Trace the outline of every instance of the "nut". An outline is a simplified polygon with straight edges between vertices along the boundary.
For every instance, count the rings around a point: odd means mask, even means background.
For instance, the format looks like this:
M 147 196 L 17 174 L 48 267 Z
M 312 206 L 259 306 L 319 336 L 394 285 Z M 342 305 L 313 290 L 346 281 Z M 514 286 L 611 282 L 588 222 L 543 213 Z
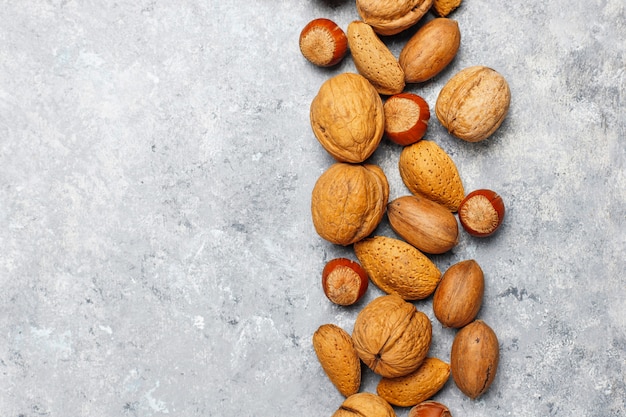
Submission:
M 476 320 L 459 330 L 454 339 L 451 351 L 451 372 L 454 380 L 459 389 L 470 398 L 475 399 L 484 393 L 491 385 L 495 377 L 499 360 L 499 344 L 496 334 L 487 324 L 480 320 Z
M 428 11 L 432 7 L 433 0 L 398 0 L 391 2 L 384 0 L 357 0 L 356 5 L 357 11 L 363 21 L 371 25 L 378 34 L 383 35 L 393 35 L 401 32 L 417 23 Z
M 365 161 L 377 148 L 382 138 L 384 131 L 384 116 L 382 99 L 376 90 L 367 79 L 358 74 L 350 73 L 341 73 L 325 81 L 312 101 L 310 111 L 310 121 L 314 134 L 325 150 L 339 162 L 359 163 Z
M 458 242 L 458 224 L 454 215 L 445 207 L 433 201 L 418 195 L 411 195 L 397 198 L 388 204 L 387 213 L 390 225 L 397 234 L 420 251 L 431 254 L 442 254 L 453 248 Z
M 317 66 L 326 67 L 334 66 L 342 60 L 346 54 L 348 49 L 347 38 L 344 32 L 336 23 L 331 20 L 323 18 L 319 18 L 313 20 L 306 25 L 301 32 L 299 39 L 299 45 L 301 52 L 306 59 Z
M 391 294 L 375 298 L 360 311 L 355 321 L 352 336 L 359 358 L 375 373 L 384 377 L 391 378 L 407 375 L 414 371 L 422 364 L 429 350 L 432 336 L 432 326 L 428 317 L 422 312 L 417 310 L 413 304 L 406 301 L 396 294 Z
M 432 10 L 438 15 L 442 17 L 446 17 L 450 14 L 460 6 L 463 0 L 434 0 L 431 10 Z
M 400 154 L 399 163 L 400 175 L 407 188 L 415 195 L 421 195 L 444 206 L 453 212 L 457 211 L 459 205 L 464 197 L 464 190 L 458 170 L 450 156 L 434 141 L 421 140 L 414 144 L 404 147 Z
M 334 244 L 346 246 L 365 238 L 374 231 L 384 216 L 389 195 L 389 186 L 386 176 L 380 167 L 370 164 L 359 164 L 335 163 L 328 168 L 318 179 L 313 188 L 311 206 L 313 224 L 318 234 L 323 238 Z
M 441 273 L 434 263 L 417 249 L 404 241 L 384 236 L 376 236 L 371 238 L 364 239 L 354 244 L 354 250 L 357 257 L 372 280 L 380 289 L 389 294 L 397 294 L 405 300 L 417 300 L 426 298 L 434 292 L 441 277 Z
M 354 394 L 344 400 L 338 410 L 334 413 L 332 417 L 396 417 L 396 414 L 393 408 L 383 399 L 379 396 L 372 393 L 363 392 Z
M 383 105 L 385 125 L 385 133 L 390 140 L 399 145 L 404 146 L 414 143 L 422 139 L 426 132 L 430 118 L 430 110 L 427 102 L 421 96 L 410 93 L 402 93 L 391 96 L 387 99 Z
M 452 417 L 451 413 L 447 407 L 441 403 L 434 401 L 425 401 L 411 408 L 407 417 Z
M 503 76 L 493 69 L 483 66 L 473 66 L 461 70 L 448 81 L 441 90 L 436 101 L 435 112 L 440 122 L 453 136 L 469 142 L 479 142 L 491 136 L 501 125 L 508 111 L 510 103 L 510 90 L 507 82 Z
M 408 375 L 396 378 L 381 378 L 377 386 L 377 393 L 388 402 L 393 405 L 405 407 L 413 406 L 427 400 L 437 393 L 445 384 L 448 381 L 450 373 L 450 365 L 437 358 L 430 357 L 425 359 L 421 366 L 415 371 Z
M 364 295 L 367 290 L 369 281 L 368 275 L 361 265 L 347 258 L 335 258 L 327 263 L 324 268 L 322 274 L 322 284 L 323 290 L 328 299 L 332 302 L 339 305 L 346 306 L 354 304 Z
M 405 75 L 400 65 L 395 57 L 386 46 L 378 37 L 370 25 L 361 21 L 354 21 L 348 25 L 347 34 L 348 42 L 352 57 L 356 68 L 359 73 L 370 81 L 371 83 L 380 94 L 388 95 L 401 93 L 405 86 Z
M 462 226 L 470 235 L 478 237 L 486 237 L 492 235 L 500 226 L 503 220 L 505 212 L 505 208 L 502 198 L 493 191 L 486 189 L 480 189 L 469 193 L 461 203 L 459 207 L 458 215 Z
M 436 317 L 445 327 L 456 328 L 460 328 L 468 324 L 474 320 L 480 309 L 482 302 L 484 290 L 484 274 L 478 263 L 474 260 L 466 260 L 457 263 L 448 268 L 445 272 L 435 292 L 433 299 L 433 310 Z
M 320 326 L 313 336 L 313 346 L 319 361 L 323 369 L 333 384 L 339 391 L 343 395 L 347 397 L 358 392 L 361 384 L 361 364 L 356 352 L 353 342 L 349 334 L 341 328 L 333 324 L 325 324 Z
M 405 83 L 421 83 L 431 79 L 441 72 L 455 57 L 460 45 L 461 36 L 458 24 L 455 20 L 441 17 L 433 19 L 420 28 L 409 40 L 403 48 L 399 56 L 399 63 L 405 73 Z

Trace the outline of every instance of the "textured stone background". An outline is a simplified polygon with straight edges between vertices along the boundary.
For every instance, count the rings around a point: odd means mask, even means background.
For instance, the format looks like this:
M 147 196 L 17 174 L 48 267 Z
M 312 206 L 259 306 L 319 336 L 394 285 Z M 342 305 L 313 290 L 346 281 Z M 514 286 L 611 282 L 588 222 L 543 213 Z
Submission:
M 320 272 L 327 259 L 353 254 L 318 238 L 309 217 L 310 192 L 316 179 L 332 161 L 314 139 L 308 123 L 309 104 L 322 82 L 336 73 L 355 70 L 350 58 L 329 71 L 312 67 L 300 55 L 296 40 L 302 27 L 314 17 L 330 17 L 343 27 L 358 17 L 352 0 L 175 1 L 0 0 L 0 415 L 7 417 L 58 416 L 331 416 L 342 400 L 317 363 L 310 340 L 318 325 L 331 322 L 350 330 L 360 307 L 339 308 L 328 303 L 320 289 Z M 623 0 L 503 2 L 468 0 L 453 15 L 462 31 L 462 48 L 452 65 L 431 83 L 408 87 L 434 105 L 439 89 L 458 69 L 477 64 L 494 67 L 508 79 L 512 90 L 511 111 L 498 133 L 481 144 L 467 144 L 448 136 L 434 118 L 427 135 L 453 156 L 467 189 L 494 188 L 504 197 L 508 211 L 504 226 L 492 239 L 476 240 L 464 234 L 453 252 L 433 258 L 441 270 L 466 257 L 478 260 L 486 274 L 486 296 L 480 317 L 493 327 L 500 339 L 501 363 L 492 389 L 475 402 L 464 397 L 451 380 L 437 396 L 458 416 L 626 416 L 626 152 L 625 141 L 626 13 Z M 390 179 L 392 199 L 407 193 L 396 170 L 399 148 L 384 141 L 370 161 L 381 165 Z M 431 354 L 447 360 L 454 333 L 435 322 Z M 396 55 L 414 30 L 385 41 Z M 362 390 L 374 392 L 378 377 L 365 371 Z M 415 304 L 434 319 L 430 299 Z M 373 285 L 364 302 L 381 294 Z M 393 234 L 385 221 L 376 233 Z

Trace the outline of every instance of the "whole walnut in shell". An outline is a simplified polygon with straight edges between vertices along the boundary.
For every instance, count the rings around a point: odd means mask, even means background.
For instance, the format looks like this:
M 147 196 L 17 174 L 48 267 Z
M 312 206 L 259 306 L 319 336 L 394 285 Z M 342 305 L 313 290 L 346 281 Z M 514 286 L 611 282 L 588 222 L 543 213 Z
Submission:
M 384 113 L 382 100 L 379 94 L 372 84 L 362 75 L 354 73 L 342 73 L 325 81 L 312 101 L 310 109 L 310 121 L 314 134 L 325 150 L 339 162 L 360 163 L 369 158 L 379 145 L 384 132 Z
M 428 11 L 432 7 L 433 0 L 396 0 L 392 1 L 380 0 L 356 0 L 357 11 L 363 21 L 371 25 L 376 32 L 381 35 L 394 35 L 416 24 Z
M 361 392 L 352 395 L 345 399 L 344 401 L 332 417 L 396 417 L 396 413 L 390 404 L 381 397 L 375 394 L 366 392 Z
M 429 318 L 411 303 L 406 301 L 397 294 L 391 294 L 376 298 L 363 308 L 356 318 L 352 335 L 355 347 L 360 358 L 365 364 L 377 374 L 387 378 L 393 378 L 407 375 L 416 370 L 425 359 L 430 347 L 432 336 L 432 326 Z
M 318 179 L 313 189 L 311 205 L 313 223 L 318 235 L 332 243 L 345 246 L 357 242 L 372 233 L 381 221 L 386 211 L 389 195 L 389 186 L 386 176 L 380 167 L 370 164 L 351 164 L 338 162 L 330 166 Z

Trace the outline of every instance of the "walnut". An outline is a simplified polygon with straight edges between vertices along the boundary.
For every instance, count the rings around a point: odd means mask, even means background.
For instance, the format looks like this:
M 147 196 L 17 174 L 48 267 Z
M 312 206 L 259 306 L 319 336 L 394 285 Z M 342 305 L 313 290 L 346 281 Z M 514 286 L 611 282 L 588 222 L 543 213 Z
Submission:
M 429 318 L 422 312 L 417 310 L 413 304 L 406 301 L 396 294 L 391 294 L 376 298 L 363 308 L 357 317 L 354 326 L 352 336 L 356 350 L 361 360 L 376 373 L 387 378 L 393 378 L 407 375 L 416 370 L 424 361 L 429 350 L 432 336 L 432 326 Z
M 318 179 L 313 189 L 311 206 L 314 227 L 321 237 L 335 244 L 346 246 L 365 238 L 375 230 L 385 214 L 389 196 L 389 186 L 386 176 L 380 167 L 370 164 L 351 164 L 338 162 L 330 166 Z
M 384 115 L 382 99 L 372 84 L 362 75 L 354 73 L 342 73 L 327 80 L 323 83 L 311 104 L 310 111 L 310 121 L 314 134 L 325 150 L 339 162 L 360 163 L 366 160 L 377 148 L 382 138 L 384 131 Z
M 379 0 L 356 0 L 357 13 L 361 16 L 362 20 L 372 26 L 375 32 L 381 35 L 393 35 L 401 32 L 417 23 L 428 11 L 432 7 L 433 0 L 397 0 L 393 1 Z

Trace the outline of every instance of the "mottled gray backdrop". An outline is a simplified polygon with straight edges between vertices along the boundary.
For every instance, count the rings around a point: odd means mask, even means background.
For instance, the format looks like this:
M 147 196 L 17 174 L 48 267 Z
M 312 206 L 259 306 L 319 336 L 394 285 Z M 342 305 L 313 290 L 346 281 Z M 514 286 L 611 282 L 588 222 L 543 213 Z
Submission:
M 358 310 L 382 292 L 372 286 L 362 304 L 342 309 L 326 301 L 319 284 L 323 263 L 336 256 L 353 256 L 351 249 L 333 246 L 317 236 L 310 220 L 310 194 L 317 177 L 333 162 L 313 137 L 308 120 L 309 105 L 322 82 L 337 73 L 356 70 L 350 58 L 334 69 L 317 69 L 304 60 L 298 49 L 298 33 L 310 19 L 328 16 L 344 28 L 357 17 L 354 1 L 322 0 L 190 1 L 0 0 L 0 411 L 2 417 L 155 416 L 330 416 L 343 400 L 320 369 L 311 345 L 311 334 L 323 323 L 335 323 L 350 331 Z M 480 240 L 463 235 L 453 252 L 433 258 L 442 271 L 459 260 L 475 258 L 486 273 L 486 294 L 480 315 L 500 337 L 501 361 L 493 386 L 475 402 L 463 396 L 451 380 L 435 398 L 447 404 L 455 416 L 626 416 L 626 111 L 626 6 L 622 0 L 508 2 L 467 0 L 451 17 L 459 21 L 462 38 L 460 51 L 450 67 L 429 83 L 406 88 L 423 96 L 433 106 L 441 86 L 457 71 L 469 65 L 488 65 L 506 76 L 512 91 L 511 111 L 499 131 L 484 143 L 470 144 L 448 136 L 434 117 L 426 137 L 439 143 L 456 161 L 466 189 L 491 188 L 503 195 L 508 211 L 502 229 L 492 238 Z M 397 171 L 399 148 L 385 140 L 370 160 L 385 169 L 393 198 L 407 194 Z M 415 304 L 433 319 L 432 355 L 447 361 L 454 331 L 442 328 L 434 318 L 430 299 Z M 415 29 L 385 41 L 396 56 Z M 378 378 L 365 370 L 362 390 L 374 392 Z M 385 220 L 375 233 L 394 235 Z

